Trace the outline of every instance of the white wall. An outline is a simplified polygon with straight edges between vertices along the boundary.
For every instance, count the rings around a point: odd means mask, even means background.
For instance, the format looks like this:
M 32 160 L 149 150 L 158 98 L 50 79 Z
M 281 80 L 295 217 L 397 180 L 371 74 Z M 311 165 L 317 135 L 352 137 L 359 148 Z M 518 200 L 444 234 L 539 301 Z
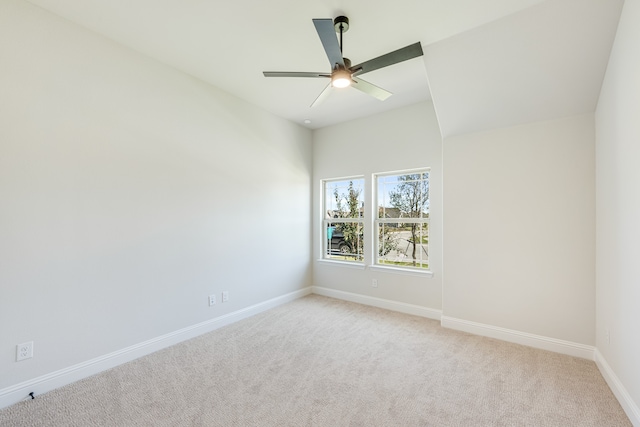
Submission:
M 396 302 L 415 305 L 438 311 L 441 307 L 442 267 L 442 194 L 441 139 L 432 102 L 424 102 L 366 118 L 316 130 L 313 136 L 313 179 L 314 191 L 313 250 L 314 258 L 313 285 L 325 288 Z M 322 217 L 320 202 L 321 180 L 356 175 L 364 175 L 367 195 L 371 194 L 372 174 L 420 167 L 430 167 L 430 268 L 434 275 L 430 278 L 361 269 L 348 268 L 325 261 L 317 261 L 321 258 L 322 236 L 320 224 Z M 373 277 L 378 280 L 378 288 L 371 287 Z M 365 203 L 367 207 L 371 206 L 372 198 L 368 197 Z
M 175 331 L 311 285 L 311 131 L 266 113 L 234 97 L 19 0 L 0 1 L 0 295 L 0 389 Z M 16 344 L 34 340 L 35 357 L 15 363 Z M 230 302 L 207 307 L 207 295 L 229 290 Z
M 596 113 L 596 242 L 597 348 L 619 382 L 620 388 L 611 383 L 615 391 L 626 389 L 625 393 L 618 394 L 636 425 L 640 425 L 640 337 L 638 330 L 640 321 L 640 198 L 640 28 L 640 0 L 626 0 Z M 606 330 L 610 331 L 610 343 L 607 339 Z
M 541 122 L 445 138 L 443 145 L 444 183 L 444 257 L 443 314 L 448 317 L 585 345 L 594 345 L 594 311 L 595 307 L 594 268 L 595 245 L 594 238 L 594 121 L 592 113 L 553 121 Z

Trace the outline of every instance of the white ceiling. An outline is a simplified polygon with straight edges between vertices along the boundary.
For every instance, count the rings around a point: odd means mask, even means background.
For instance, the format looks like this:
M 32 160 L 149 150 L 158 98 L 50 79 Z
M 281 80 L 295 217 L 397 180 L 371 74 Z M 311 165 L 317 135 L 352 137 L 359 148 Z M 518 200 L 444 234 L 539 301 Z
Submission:
M 235 0 L 28 0 L 32 3 L 292 121 L 311 128 L 318 128 L 433 98 L 443 135 L 594 111 L 623 0 L 401 0 L 372 2 L 368 0 Z M 339 15 L 349 16 L 351 25 L 344 37 L 344 54 L 357 64 L 420 40 L 426 56 L 363 75 L 365 79 L 394 93 L 388 100 L 379 101 L 353 89 L 333 90 L 331 96 L 321 105 L 312 109 L 310 105 L 327 83 L 324 79 L 264 78 L 261 71 L 329 71 L 329 64 L 312 22 L 312 18 L 333 18 Z
M 425 55 L 435 108 L 438 114 L 441 131 L 444 136 L 508 126 L 534 121 L 547 120 L 595 111 L 610 52 L 624 0 L 550 0 L 505 18 L 429 46 Z

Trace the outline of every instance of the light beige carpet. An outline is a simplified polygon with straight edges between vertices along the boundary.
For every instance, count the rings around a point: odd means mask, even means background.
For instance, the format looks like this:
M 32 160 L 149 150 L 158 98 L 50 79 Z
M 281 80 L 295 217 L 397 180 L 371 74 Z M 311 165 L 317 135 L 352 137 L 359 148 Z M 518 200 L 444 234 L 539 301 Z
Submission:
M 630 426 L 629 421 L 593 362 L 441 328 L 436 321 L 312 295 L 175 346 L 0 411 L 0 426 L 432 426 Z

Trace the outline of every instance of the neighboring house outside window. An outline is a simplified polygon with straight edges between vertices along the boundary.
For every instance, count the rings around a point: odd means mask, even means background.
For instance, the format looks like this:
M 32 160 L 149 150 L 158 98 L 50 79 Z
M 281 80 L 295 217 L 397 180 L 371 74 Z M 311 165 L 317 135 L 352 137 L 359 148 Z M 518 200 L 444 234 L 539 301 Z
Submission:
M 323 248 L 324 258 L 349 262 L 363 263 L 364 205 L 364 179 L 359 177 L 336 180 L 323 180 L 323 210 L 326 216 L 323 220 L 323 227 L 324 243 Z
M 428 246 L 429 234 L 429 169 L 395 172 L 391 174 L 378 174 L 374 176 L 376 200 L 374 204 L 378 211 L 375 216 L 374 223 L 375 265 L 425 270 L 429 268 Z

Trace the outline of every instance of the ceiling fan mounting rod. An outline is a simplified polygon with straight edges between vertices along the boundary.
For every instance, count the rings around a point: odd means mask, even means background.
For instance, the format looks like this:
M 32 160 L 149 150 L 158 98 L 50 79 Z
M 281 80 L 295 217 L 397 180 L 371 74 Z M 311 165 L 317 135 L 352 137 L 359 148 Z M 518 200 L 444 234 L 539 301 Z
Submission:
M 334 28 L 336 32 L 340 34 L 340 49 L 341 55 L 343 52 L 343 33 L 347 32 L 349 28 L 349 19 L 345 16 L 339 16 L 334 19 Z

